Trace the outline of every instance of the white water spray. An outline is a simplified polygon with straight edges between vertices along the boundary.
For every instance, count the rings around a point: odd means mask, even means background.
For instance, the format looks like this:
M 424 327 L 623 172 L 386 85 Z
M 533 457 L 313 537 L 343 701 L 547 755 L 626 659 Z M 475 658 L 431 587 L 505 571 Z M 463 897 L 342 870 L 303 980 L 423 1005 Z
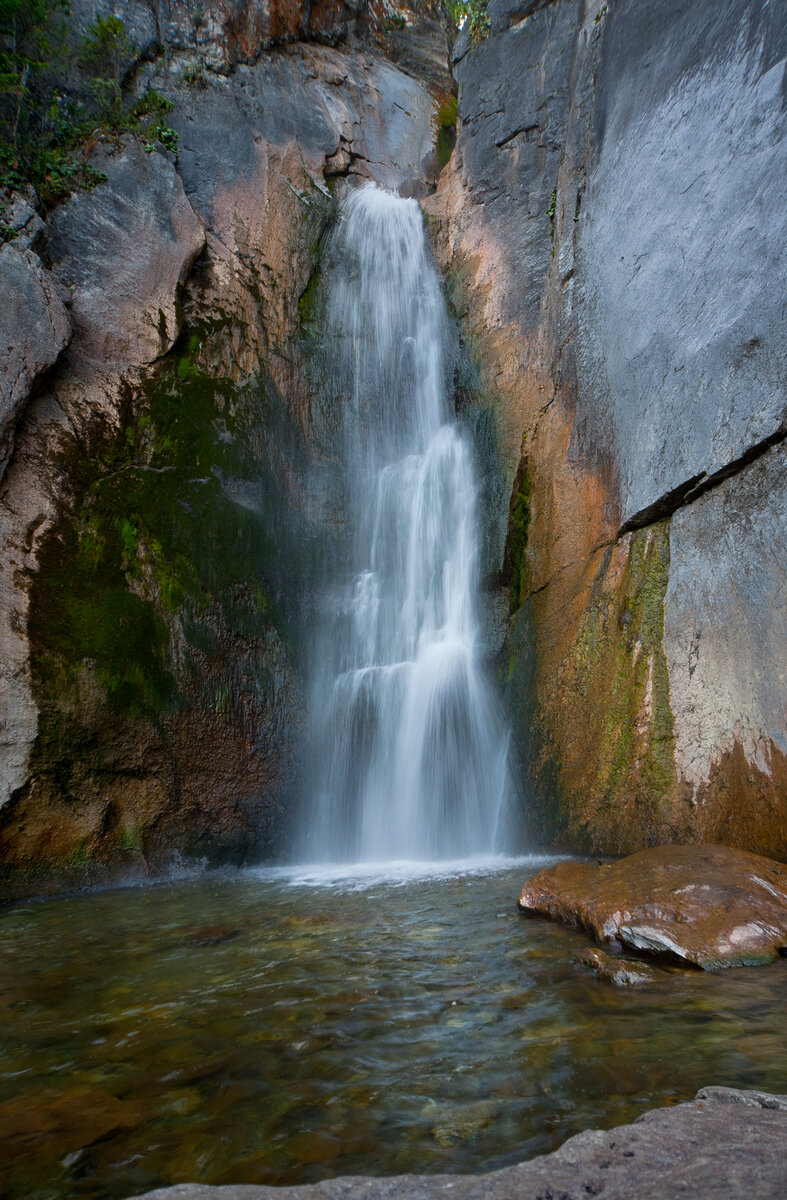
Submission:
M 329 620 L 317 654 L 311 722 L 319 757 L 304 849 L 310 860 L 370 861 L 451 859 L 492 852 L 506 784 L 506 738 L 495 699 L 480 665 L 476 605 L 478 578 L 476 481 L 471 449 L 449 411 L 444 374 L 447 318 L 437 275 L 428 257 L 419 205 L 368 185 L 353 191 L 344 203 L 333 247 L 334 268 L 327 309 L 331 383 L 344 408 L 345 497 L 353 532 L 352 579 L 332 581 Z

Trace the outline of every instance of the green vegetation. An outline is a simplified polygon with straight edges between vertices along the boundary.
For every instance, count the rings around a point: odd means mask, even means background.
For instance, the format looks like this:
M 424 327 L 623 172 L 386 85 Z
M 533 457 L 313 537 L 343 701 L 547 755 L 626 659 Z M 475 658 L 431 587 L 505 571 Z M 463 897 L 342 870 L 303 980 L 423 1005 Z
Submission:
M 68 471 L 80 500 L 47 536 L 32 589 L 30 627 L 37 685 L 42 696 L 78 703 L 86 687 L 100 689 L 111 709 L 120 715 L 154 717 L 176 705 L 178 692 L 174 670 L 189 669 L 189 648 L 208 656 L 220 653 L 221 629 L 234 638 L 254 638 L 279 620 L 258 564 L 271 560 L 271 544 L 261 512 L 231 500 L 220 481 L 227 478 L 255 478 L 255 429 L 264 422 L 264 389 L 241 391 L 230 379 L 213 378 L 198 365 L 203 332 L 192 330 L 181 342 L 152 386 L 147 402 L 120 434 L 108 433 L 86 452 L 74 444 L 69 454 Z
M 441 169 L 446 165 L 450 158 L 456 143 L 457 105 L 457 97 L 453 96 L 442 104 L 438 112 L 438 123 L 439 127 L 436 148 L 438 159 Z
M 143 848 L 142 831 L 139 825 L 121 826 L 118 830 L 116 838 L 116 849 L 120 852 L 141 852 Z
M 491 21 L 487 12 L 487 0 L 447 0 L 447 7 L 457 26 L 461 29 L 467 20 L 471 37 L 476 42 L 483 40 L 487 37 L 491 27 Z
M 599 588 L 585 614 L 574 651 L 577 670 L 575 687 L 580 700 L 595 704 L 587 723 L 600 750 L 598 775 L 591 790 L 602 793 L 602 804 L 614 808 L 620 804 L 620 795 L 637 796 L 639 819 L 657 825 L 658 804 L 669 793 L 674 780 L 673 727 L 669 698 L 669 675 L 663 644 L 664 599 L 669 575 L 669 521 L 664 521 L 633 534 L 626 571 L 615 594 Z
M 530 504 L 531 496 L 531 480 L 527 471 L 526 458 L 524 455 L 515 479 L 509 514 L 509 525 L 505 556 L 509 583 L 510 606 L 512 613 L 522 606 L 526 594 L 526 567 L 525 558 L 531 514 Z
M 97 16 L 77 45 L 72 35 L 68 0 L 0 0 L 0 186 L 10 190 L 32 183 L 45 207 L 53 206 L 76 188 L 91 188 L 105 177 L 88 162 L 92 147 L 100 136 L 135 133 L 149 151 L 159 142 L 174 151 L 178 137 L 164 119 L 172 104 L 152 89 L 136 100 L 127 100 L 123 91 L 123 74 L 135 51 L 122 20 L 113 16 Z

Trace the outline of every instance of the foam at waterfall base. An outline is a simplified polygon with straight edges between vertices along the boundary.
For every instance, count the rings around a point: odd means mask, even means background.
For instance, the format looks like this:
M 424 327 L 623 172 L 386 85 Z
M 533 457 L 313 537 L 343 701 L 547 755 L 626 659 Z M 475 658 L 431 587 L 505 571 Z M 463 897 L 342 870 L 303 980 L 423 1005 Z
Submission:
M 404 886 L 425 881 L 446 880 L 468 876 L 484 876 L 521 868 L 531 871 L 558 861 L 566 856 L 535 854 L 514 856 L 489 854 L 450 860 L 421 861 L 414 860 L 374 861 L 365 862 L 301 864 L 255 868 L 245 873 L 255 875 L 263 880 L 284 882 L 296 887 L 340 889 L 354 891 L 363 891 L 379 886 Z

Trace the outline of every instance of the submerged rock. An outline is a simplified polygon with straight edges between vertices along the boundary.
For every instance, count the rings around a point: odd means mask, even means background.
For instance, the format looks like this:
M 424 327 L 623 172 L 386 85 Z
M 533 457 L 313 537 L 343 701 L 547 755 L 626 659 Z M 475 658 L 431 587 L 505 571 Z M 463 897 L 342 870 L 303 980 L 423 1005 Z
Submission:
M 765 1200 L 776 1200 L 784 1195 L 784 1139 L 787 1134 L 787 1097 L 716 1087 L 703 1088 L 693 1102 L 646 1112 L 632 1124 L 609 1130 L 587 1130 L 571 1138 L 556 1152 L 496 1172 L 475 1176 L 444 1175 L 330 1179 L 317 1184 L 280 1188 L 245 1186 L 211 1187 L 187 1183 L 149 1193 L 139 1200 L 275 1200 L 375 1200 L 379 1197 L 419 1200 L 447 1194 L 453 1200 L 509 1200 L 544 1200 L 549 1197 L 571 1200 L 603 1194 L 605 1200 L 673 1200 L 690 1195 L 694 1200 L 736 1200 L 743 1196 Z
M 599 865 L 568 861 L 545 869 L 526 882 L 518 901 L 520 911 L 552 917 L 571 925 L 581 925 L 603 943 L 620 944 L 637 951 L 711 970 L 729 966 L 758 965 L 774 960 L 787 945 L 787 866 L 757 855 L 721 846 L 662 846 L 641 851 L 615 863 Z
M 599 978 L 612 983 L 619 987 L 636 986 L 663 982 L 667 977 L 667 972 L 636 961 L 611 956 L 595 948 L 588 947 L 577 955 L 575 960 L 577 964 L 589 969 Z

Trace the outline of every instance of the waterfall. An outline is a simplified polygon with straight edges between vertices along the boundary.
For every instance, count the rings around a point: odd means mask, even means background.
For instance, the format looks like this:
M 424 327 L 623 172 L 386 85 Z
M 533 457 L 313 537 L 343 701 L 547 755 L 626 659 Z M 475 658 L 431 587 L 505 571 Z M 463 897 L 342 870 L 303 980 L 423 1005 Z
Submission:
M 301 849 L 310 860 L 365 861 L 457 858 L 492 852 L 506 783 L 507 739 L 495 697 L 481 667 L 476 599 L 478 576 L 477 484 L 471 445 L 450 411 L 445 376 L 448 319 L 437 274 L 429 258 L 419 205 L 369 184 L 352 191 L 344 201 L 330 251 L 331 271 L 327 304 L 327 353 L 331 388 L 341 407 L 345 505 L 351 530 L 345 577 L 326 580 L 324 612 L 315 654 L 310 726 L 315 753 L 314 778 Z

